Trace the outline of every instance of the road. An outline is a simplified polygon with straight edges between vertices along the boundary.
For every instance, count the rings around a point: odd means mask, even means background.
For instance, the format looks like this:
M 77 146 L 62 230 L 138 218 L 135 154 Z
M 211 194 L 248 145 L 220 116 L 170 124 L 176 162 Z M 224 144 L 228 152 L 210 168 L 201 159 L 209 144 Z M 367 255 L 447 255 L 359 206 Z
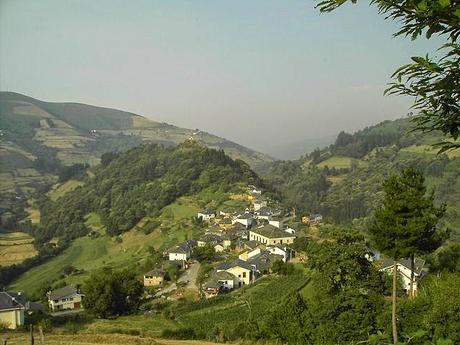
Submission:
M 200 262 L 192 262 L 189 267 L 178 279 L 177 283 L 186 282 L 185 288 L 194 290 L 199 291 L 198 287 L 196 283 L 197 278 L 200 267 Z M 160 297 L 173 291 L 177 289 L 177 284 L 173 282 L 172 284 L 156 293 L 154 297 Z
M 186 290 L 187 289 L 191 289 L 198 290 L 198 287 L 196 283 L 198 274 L 200 267 L 200 263 L 198 262 L 193 262 L 195 263 L 190 264 L 190 266 L 178 280 L 179 284 L 181 282 L 187 282 L 187 285 L 185 285 Z

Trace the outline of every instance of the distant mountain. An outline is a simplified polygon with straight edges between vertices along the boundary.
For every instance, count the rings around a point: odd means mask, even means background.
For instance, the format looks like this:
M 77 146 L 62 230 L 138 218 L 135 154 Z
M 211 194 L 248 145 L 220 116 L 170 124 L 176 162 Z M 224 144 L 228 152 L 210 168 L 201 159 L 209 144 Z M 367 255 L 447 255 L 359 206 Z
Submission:
M 0 92 L 0 195 L 26 195 L 42 184 L 54 182 L 61 167 L 78 163 L 93 165 L 97 164 L 102 154 L 108 152 L 122 152 L 143 143 L 159 143 L 167 146 L 176 145 L 188 139 L 194 140 L 211 148 L 224 150 L 231 158 L 243 160 L 253 167 L 274 160 L 270 157 L 230 141 L 202 131 L 181 128 L 165 123 L 154 121 L 133 113 L 112 109 L 77 103 L 54 103 L 41 101 L 21 94 L 10 92 Z

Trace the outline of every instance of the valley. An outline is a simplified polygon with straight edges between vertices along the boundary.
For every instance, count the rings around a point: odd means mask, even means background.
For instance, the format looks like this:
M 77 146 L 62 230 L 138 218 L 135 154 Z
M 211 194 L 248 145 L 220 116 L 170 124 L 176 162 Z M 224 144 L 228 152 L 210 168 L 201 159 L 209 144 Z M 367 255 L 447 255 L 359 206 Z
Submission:
M 26 151 L 27 140 L 20 146 L 8 140 L 1 142 L 11 160 L 4 160 L 13 182 L 3 191 L 9 196 L 2 211 L 2 227 L 0 235 L 0 281 L 7 291 L 20 291 L 32 301 L 48 305 L 47 292 L 74 287 L 85 294 L 82 312 L 62 313 L 41 314 L 36 324 L 44 326 L 47 343 L 91 344 L 96 343 L 119 344 L 121 337 L 126 344 L 188 344 L 229 341 L 244 345 L 246 341 L 276 342 L 280 340 L 293 343 L 299 339 L 327 339 L 332 335 L 322 331 L 323 325 L 341 324 L 342 311 L 336 320 L 327 316 L 328 300 L 334 301 L 340 310 L 350 298 L 357 300 L 352 309 L 354 327 L 334 333 L 335 339 L 366 339 L 360 324 L 365 323 L 374 331 L 383 329 L 377 318 L 386 311 L 389 285 L 381 268 L 385 260 L 360 260 L 371 250 L 364 240 L 369 238 L 369 224 L 384 195 L 382 181 L 404 168 L 415 167 L 424 173 L 427 188 L 434 191 L 436 205 L 447 204 L 446 212 L 439 225 L 451 231 L 439 250 L 423 256 L 424 271 L 439 272 L 443 254 L 455 249 L 460 239 L 460 153 L 451 151 L 438 155 L 431 145 L 441 139 L 437 134 L 424 135 L 408 133 L 408 119 L 384 122 L 353 134 L 341 132 L 334 143 L 291 161 L 251 161 L 235 160 L 223 150 L 208 149 L 209 144 L 195 138 L 174 143 L 151 143 L 146 137 L 162 131 L 145 129 L 130 133 L 123 129 L 96 129 L 97 133 L 75 127 L 73 112 L 81 113 L 80 106 L 58 105 L 67 112 L 51 127 L 49 120 L 58 119 L 50 109 L 40 111 L 28 105 L 15 112 L 42 117 L 33 140 L 42 145 L 38 151 Z M 101 314 L 88 303 L 92 295 L 105 296 L 105 286 L 113 286 L 112 275 L 126 276 L 128 287 L 142 290 L 135 305 Z M 125 126 L 125 114 L 105 110 L 112 127 Z M 430 292 L 440 276 L 430 274 L 420 282 Z M 334 273 L 338 266 L 348 276 L 337 291 Z M 7 335 L 9 345 L 24 341 L 27 335 L 19 332 Z M 85 151 L 99 139 L 104 136 L 104 151 Z M 400 297 L 409 308 L 412 299 L 406 298 L 407 286 L 399 286 Z M 162 282 L 158 285 L 146 285 L 145 280 L 151 274 Z M 133 124 L 145 125 L 148 120 L 134 116 Z M 284 315 L 292 330 L 280 321 L 279 315 Z M 107 122 L 98 120 L 92 124 L 96 127 Z M 109 145 L 112 139 L 122 150 Z M 366 290 L 365 295 L 352 292 Z

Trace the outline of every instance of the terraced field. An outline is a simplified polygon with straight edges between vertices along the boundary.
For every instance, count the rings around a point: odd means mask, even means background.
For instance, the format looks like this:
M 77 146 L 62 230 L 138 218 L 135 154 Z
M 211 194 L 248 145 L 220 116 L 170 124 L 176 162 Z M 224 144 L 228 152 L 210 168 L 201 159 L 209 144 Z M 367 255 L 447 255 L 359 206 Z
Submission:
M 93 238 L 87 236 L 76 240 L 64 252 L 43 264 L 28 271 L 12 284 L 11 289 L 24 291 L 30 293 L 37 289 L 44 284 L 63 280 L 67 283 L 75 284 L 83 282 L 92 272 L 105 266 L 109 266 L 115 269 L 121 269 L 144 262 L 148 256 L 148 247 L 152 246 L 158 249 L 168 247 L 187 238 L 192 238 L 196 229 L 189 225 L 191 216 L 196 214 L 198 208 L 190 198 L 180 198 L 177 202 L 164 208 L 159 218 L 161 226 L 146 235 L 142 229 L 145 224 L 151 220 L 147 217 L 142 220 L 130 231 L 124 233 L 117 239 L 107 235 L 98 215 L 94 213 L 88 214 L 86 224 L 99 233 L 99 237 Z M 64 268 L 70 265 L 80 270 L 80 274 L 63 277 L 62 272 Z
M 35 256 L 37 252 L 34 247 L 33 242 L 33 238 L 29 235 L 25 233 L 19 232 L 11 232 L 7 233 L 0 233 L 0 266 L 8 266 L 20 263 L 26 259 Z

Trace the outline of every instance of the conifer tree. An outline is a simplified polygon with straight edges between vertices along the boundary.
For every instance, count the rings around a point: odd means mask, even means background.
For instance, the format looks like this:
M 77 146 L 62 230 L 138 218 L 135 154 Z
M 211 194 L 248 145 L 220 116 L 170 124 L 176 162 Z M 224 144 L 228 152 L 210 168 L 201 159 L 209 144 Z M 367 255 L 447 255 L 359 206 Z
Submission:
M 385 196 L 382 204 L 375 212 L 374 219 L 370 227 L 371 236 L 377 249 L 393 259 L 392 319 L 393 339 L 395 345 L 397 343 L 396 306 L 397 263 L 400 258 L 411 257 L 412 266 L 411 283 L 411 291 L 413 287 L 414 269 L 413 265 L 415 254 L 431 252 L 441 245 L 446 236 L 446 232 L 440 230 L 437 226 L 439 220 L 445 212 L 445 206 L 437 207 L 434 204 L 433 194 L 427 195 L 423 174 L 412 168 L 407 168 L 399 175 L 390 176 L 383 184 Z

